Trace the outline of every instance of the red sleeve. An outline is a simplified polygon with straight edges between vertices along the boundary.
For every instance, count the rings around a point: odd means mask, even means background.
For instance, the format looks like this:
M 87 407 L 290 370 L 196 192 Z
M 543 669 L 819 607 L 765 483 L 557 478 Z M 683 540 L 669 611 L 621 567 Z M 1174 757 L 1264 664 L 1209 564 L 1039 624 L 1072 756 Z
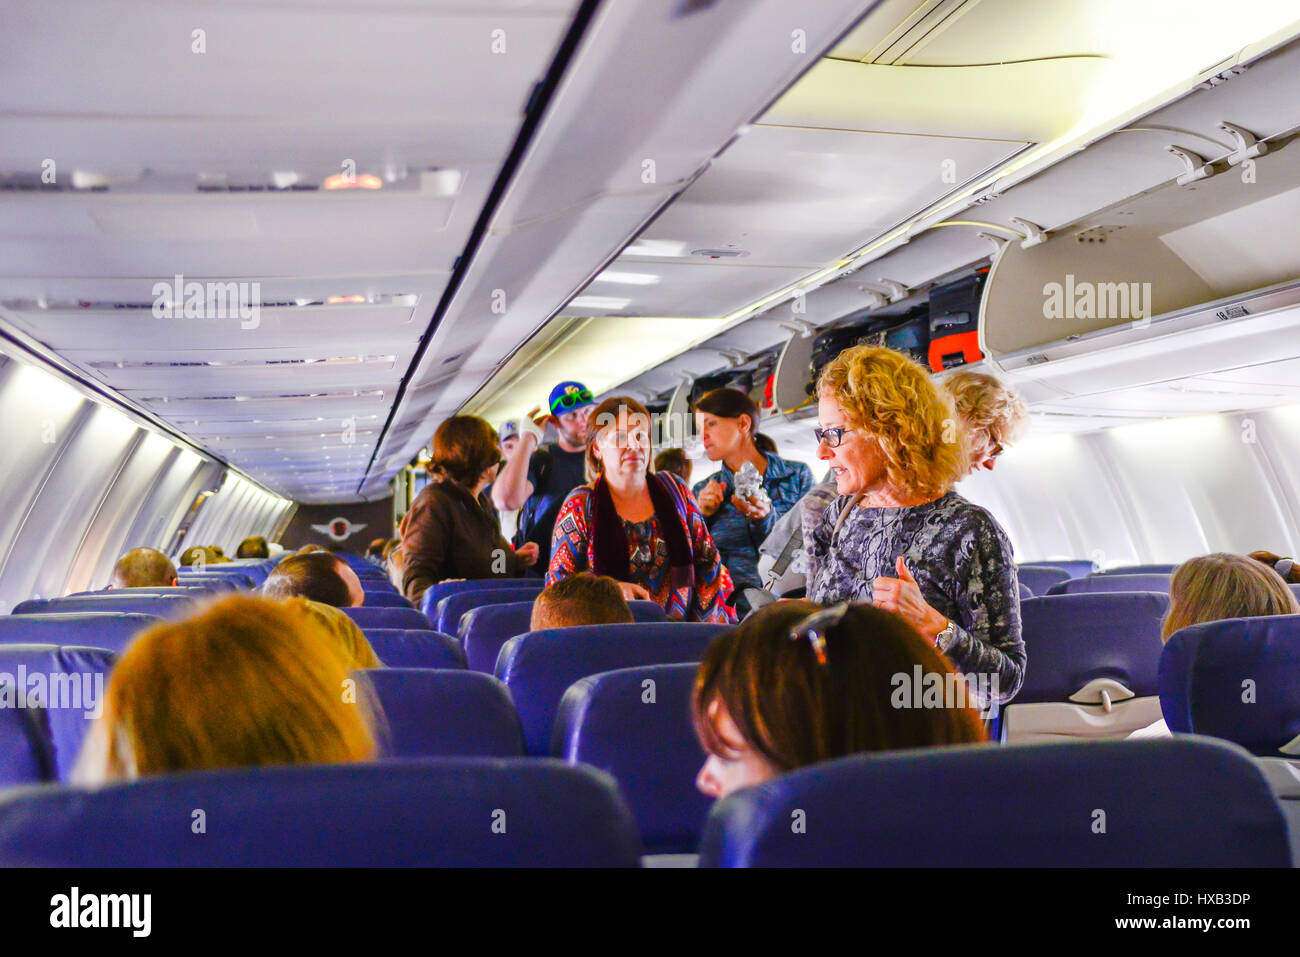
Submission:
M 554 525 L 550 561 L 545 580 L 546 587 L 588 567 L 589 530 L 586 517 L 587 505 L 591 491 L 588 487 L 582 486 L 570 493 L 563 504 Z
M 735 623 L 734 611 L 725 603 L 735 588 L 729 572 L 721 561 L 719 553 L 709 531 L 705 518 L 691 495 L 687 493 L 684 497 L 695 569 L 695 592 L 691 620 L 720 623 Z

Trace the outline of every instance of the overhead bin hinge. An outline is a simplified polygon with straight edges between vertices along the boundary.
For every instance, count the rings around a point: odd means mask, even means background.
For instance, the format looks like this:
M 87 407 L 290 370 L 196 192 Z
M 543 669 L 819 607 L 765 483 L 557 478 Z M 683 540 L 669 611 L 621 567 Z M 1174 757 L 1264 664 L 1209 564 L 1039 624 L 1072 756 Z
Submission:
M 1167 145 L 1166 151 L 1178 157 L 1184 164 L 1184 172 L 1177 177 L 1176 181 L 1178 185 L 1184 185 L 1207 178 L 1215 172 L 1210 162 L 1203 156 L 1185 148 L 1175 145 Z
M 981 231 L 977 235 L 978 238 L 985 240 L 991 243 L 993 247 L 993 251 L 992 255 L 997 256 L 1001 251 L 1004 245 L 1011 241 L 1007 236 L 1000 236 L 993 233 Z
M 1268 152 L 1268 144 L 1260 140 L 1251 132 L 1226 121 L 1221 121 L 1218 125 L 1219 129 L 1233 137 L 1237 149 L 1227 157 L 1230 165 L 1236 165 L 1246 160 L 1255 158 Z
M 744 364 L 747 360 L 747 356 L 742 351 L 731 349 L 721 349 L 717 352 L 728 361 L 729 368 L 736 368 Z
M 778 323 L 781 327 L 799 335 L 803 338 L 809 338 L 817 331 L 817 327 L 806 321 L 798 319 L 791 319 Z
M 1021 248 L 1029 248 L 1044 243 L 1049 238 L 1047 233 L 1043 228 L 1032 222 L 1019 217 L 1010 217 L 1010 222 L 1017 227 L 1024 233 L 1025 237 L 1020 243 Z
M 871 288 L 866 283 L 855 283 L 855 288 L 868 298 L 869 308 L 875 309 L 885 306 L 889 300 L 885 295 L 878 291 Z
M 863 283 L 869 291 L 880 292 L 888 297 L 889 302 L 897 302 L 909 296 L 909 288 L 902 283 L 891 279 L 882 279 L 877 283 Z

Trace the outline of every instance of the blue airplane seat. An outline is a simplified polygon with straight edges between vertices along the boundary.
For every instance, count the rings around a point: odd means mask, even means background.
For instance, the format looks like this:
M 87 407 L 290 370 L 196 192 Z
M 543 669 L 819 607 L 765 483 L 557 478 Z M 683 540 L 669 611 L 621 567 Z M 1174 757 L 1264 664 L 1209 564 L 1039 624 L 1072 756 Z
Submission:
M 465 652 L 459 641 L 449 636 L 429 629 L 363 628 L 363 632 L 375 653 L 386 667 L 401 668 L 465 669 L 466 665 Z
M 520 584 L 513 588 L 494 587 L 487 589 L 463 590 L 447 596 L 437 603 L 434 620 L 439 629 L 449 634 L 454 634 L 463 639 L 463 618 L 466 613 L 477 608 L 490 605 L 533 601 L 542 590 L 541 582 L 534 584 Z
M 1134 574 L 1132 575 L 1095 575 L 1067 580 L 1053 585 L 1045 592 L 1048 596 L 1064 594 L 1079 594 L 1101 592 L 1155 592 L 1168 595 L 1171 575 L 1161 574 Z
M 422 630 L 433 631 L 437 630 L 429 619 L 419 611 L 411 607 L 385 606 L 363 606 L 357 607 L 348 607 L 341 609 L 364 631 L 371 628 L 388 629 Z
M 491 674 L 502 646 L 511 638 L 529 632 L 534 601 L 528 601 L 483 605 L 466 612 L 461 619 L 463 630 L 462 637 L 470 669 Z M 635 600 L 628 603 L 635 622 L 666 621 L 666 613 L 658 603 L 645 600 Z
M 0 617 L 0 647 L 11 644 L 30 644 L 95 647 L 120 654 L 136 635 L 159 621 L 157 616 L 139 613 L 101 612 L 42 614 L 17 614 Z
M 384 752 L 389 757 L 523 757 L 523 738 L 519 719 L 509 692 L 501 682 L 489 675 L 465 671 L 406 668 L 364 670 L 383 712 L 387 729 Z

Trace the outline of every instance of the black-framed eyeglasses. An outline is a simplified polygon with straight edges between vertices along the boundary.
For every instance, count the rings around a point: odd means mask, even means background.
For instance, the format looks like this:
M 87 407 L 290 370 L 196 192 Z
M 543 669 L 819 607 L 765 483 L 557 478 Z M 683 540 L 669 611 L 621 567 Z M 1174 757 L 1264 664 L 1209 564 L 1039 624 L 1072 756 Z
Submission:
M 557 414 L 561 409 L 569 410 L 579 405 L 591 404 L 594 400 L 593 394 L 588 388 L 578 391 L 565 393 L 552 402 L 551 411 Z
M 829 608 L 824 609 L 807 616 L 792 629 L 789 636 L 792 641 L 807 640 L 821 666 L 827 666 L 826 638 L 830 631 L 841 622 L 851 604 L 846 602 Z
M 829 448 L 836 448 L 841 444 L 844 433 L 855 431 L 851 428 L 839 427 L 825 429 L 814 428 L 813 431 L 818 444 L 825 442 Z

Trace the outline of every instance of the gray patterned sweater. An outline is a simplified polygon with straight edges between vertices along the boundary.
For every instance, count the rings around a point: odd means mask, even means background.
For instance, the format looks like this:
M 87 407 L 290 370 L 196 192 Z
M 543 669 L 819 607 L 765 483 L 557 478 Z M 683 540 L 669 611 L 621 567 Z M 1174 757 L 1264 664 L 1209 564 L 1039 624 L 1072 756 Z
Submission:
M 807 542 L 808 598 L 823 605 L 872 599 L 872 581 L 877 577 L 897 577 L 896 559 L 901 553 L 927 603 L 956 624 L 955 635 L 941 650 L 964 674 L 997 676 L 996 702 L 1004 703 L 1013 697 L 1023 681 L 1026 653 L 1021 633 L 1018 579 L 1010 542 L 1002 528 L 988 512 L 951 491 L 932 502 L 912 507 L 882 508 L 855 508 L 836 531 L 836 521 L 854 497 L 838 496 L 826 508 Z

